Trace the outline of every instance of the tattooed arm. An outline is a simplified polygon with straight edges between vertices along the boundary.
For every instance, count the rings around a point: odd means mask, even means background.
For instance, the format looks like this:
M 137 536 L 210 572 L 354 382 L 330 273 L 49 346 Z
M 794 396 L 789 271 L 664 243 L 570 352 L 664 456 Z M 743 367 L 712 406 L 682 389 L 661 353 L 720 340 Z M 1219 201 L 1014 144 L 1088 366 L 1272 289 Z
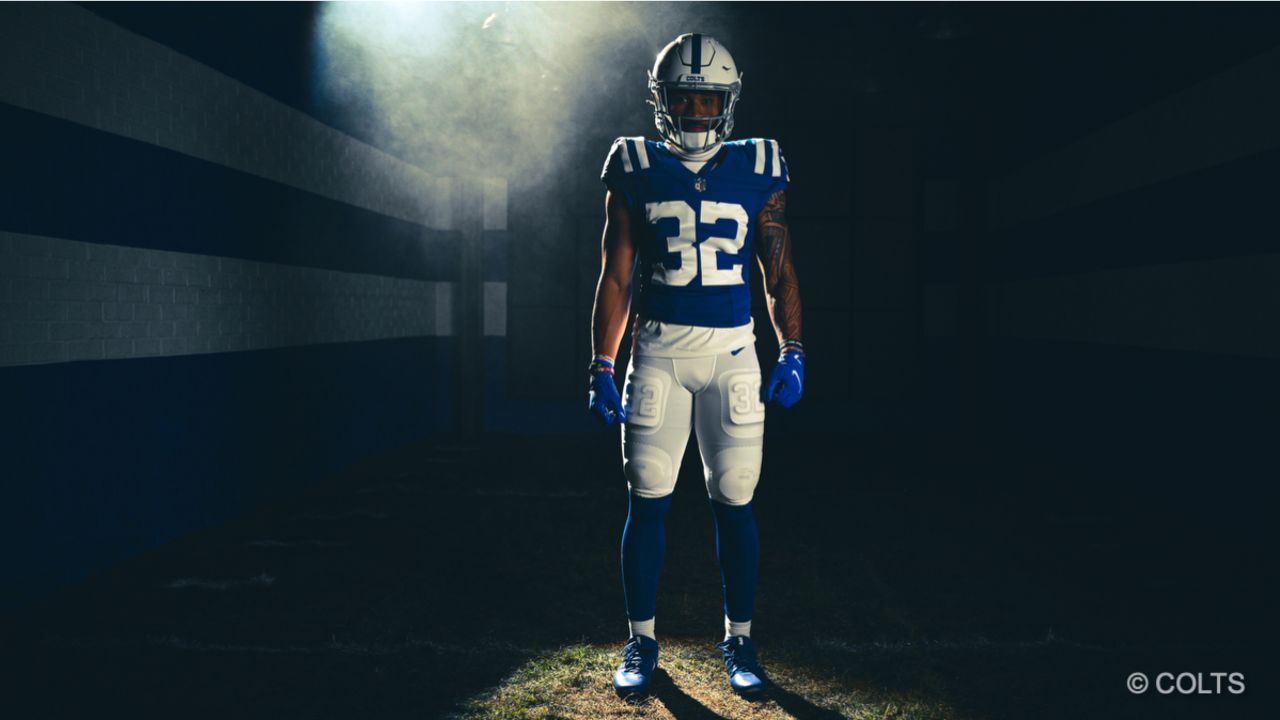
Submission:
M 767 308 L 780 344 L 785 340 L 801 340 L 801 306 L 798 282 L 790 254 L 789 230 L 785 216 L 786 197 L 783 190 L 772 195 L 758 216 L 756 226 L 756 252 L 763 274 Z

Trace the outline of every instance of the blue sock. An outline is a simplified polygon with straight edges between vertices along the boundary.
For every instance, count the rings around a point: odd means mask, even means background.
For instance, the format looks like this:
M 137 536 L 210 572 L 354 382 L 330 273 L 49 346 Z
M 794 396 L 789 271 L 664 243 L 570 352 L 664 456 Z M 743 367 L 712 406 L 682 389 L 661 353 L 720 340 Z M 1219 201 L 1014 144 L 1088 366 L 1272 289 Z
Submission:
M 644 498 L 631 493 L 629 497 L 629 511 L 622 538 L 621 559 L 624 594 L 628 618 L 637 622 L 655 617 L 658 580 L 665 553 L 665 517 L 672 500 L 672 494 L 653 499 Z
M 716 526 L 717 552 L 722 574 L 725 603 L 725 614 L 731 621 L 740 623 L 752 620 L 754 611 L 754 602 L 758 578 L 760 549 L 757 527 L 750 502 L 742 506 L 733 506 L 711 500 L 711 504 Z

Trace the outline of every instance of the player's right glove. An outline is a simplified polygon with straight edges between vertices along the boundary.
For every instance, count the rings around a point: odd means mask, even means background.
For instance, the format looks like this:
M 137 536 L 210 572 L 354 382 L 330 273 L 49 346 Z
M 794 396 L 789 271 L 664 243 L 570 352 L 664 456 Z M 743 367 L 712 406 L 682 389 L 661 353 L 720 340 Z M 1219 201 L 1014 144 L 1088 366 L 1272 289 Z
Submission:
M 626 422 L 626 414 L 614 380 L 614 368 L 612 360 L 605 357 L 596 357 L 589 366 L 590 378 L 589 407 L 603 422 L 607 426 Z

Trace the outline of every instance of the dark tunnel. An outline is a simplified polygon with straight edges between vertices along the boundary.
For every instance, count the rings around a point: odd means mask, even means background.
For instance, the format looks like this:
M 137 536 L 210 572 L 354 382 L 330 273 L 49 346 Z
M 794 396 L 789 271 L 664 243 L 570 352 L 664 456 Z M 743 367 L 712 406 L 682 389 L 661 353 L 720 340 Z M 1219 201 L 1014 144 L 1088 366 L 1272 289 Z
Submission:
M 85 3 L 0 4 L 0 448 L 5 576 L 0 612 L 7 699 L 19 717 L 563 717 L 1238 718 L 1274 715 L 1266 614 L 1274 590 L 1280 391 L 1280 10 L 1268 3 Z M 717 548 L 696 442 L 688 442 L 669 516 L 657 631 L 671 638 L 652 699 L 633 708 L 606 686 L 626 631 L 617 546 L 629 508 L 617 428 L 601 428 L 586 403 L 605 199 L 600 171 L 615 137 L 656 136 L 644 76 L 661 46 L 690 30 L 717 36 L 744 71 L 733 139 L 774 138 L 785 153 L 791 246 L 804 304 L 805 397 L 791 409 L 769 405 L 755 506 L 761 540 L 757 635 L 773 688 L 757 705 L 729 696 L 712 649 L 722 620 Z M 757 268 L 750 271 L 756 352 L 766 377 L 778 353 Z M 1135 672 L 1151 676 L 1151 692 L 1125 687 Z M 628 331 L 616 367 L 630 362 Z

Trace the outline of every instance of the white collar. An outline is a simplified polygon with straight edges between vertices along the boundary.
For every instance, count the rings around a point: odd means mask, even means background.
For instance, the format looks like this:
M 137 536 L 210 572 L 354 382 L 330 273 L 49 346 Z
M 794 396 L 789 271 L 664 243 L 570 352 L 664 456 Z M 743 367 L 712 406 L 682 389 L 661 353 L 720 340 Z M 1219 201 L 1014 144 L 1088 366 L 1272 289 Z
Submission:
M 684 161 L 700 162 L 704 162 L 712 158 L 721 148 L 724 143 L 718 143 L 710 148 L 694 153 L 689 153 L 669 142 L 664 141 L 663 145 L 671 154 Z

